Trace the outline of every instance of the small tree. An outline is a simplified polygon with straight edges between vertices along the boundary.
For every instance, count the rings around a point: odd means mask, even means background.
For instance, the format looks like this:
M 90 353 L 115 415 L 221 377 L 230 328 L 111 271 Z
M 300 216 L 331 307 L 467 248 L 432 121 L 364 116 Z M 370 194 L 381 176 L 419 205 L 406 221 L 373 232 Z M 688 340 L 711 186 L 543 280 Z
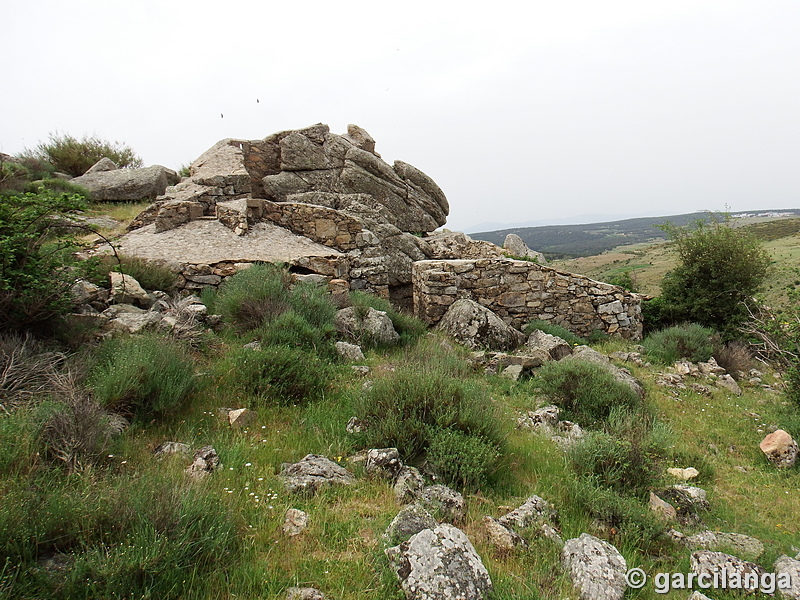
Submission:
M 101 159 L 105 157 L 109 158 L 120 168 L 130 168 L 141 167 L 144 163 L 129 146 L 116 142 L 111 142 L 101 139 L 96 136 L 85 136 L 80 140 L 68 134 L 50 133 L 48 143 L 39 143 L 34 150 L 23 153 L 23 157 L 45 160 L 53 165 L 57 171 L 63 172 L 76 177 L 83 175 L 87 170 Z
M 48 190 L 37 194 L 0 194 L 0 331 L 23 329 L 30 325 L 47 319 L 63 311 L 69 304 L 68 291 L 72 281 L 63 266 L 71 261 L 70 252 L 76 245 L 75 237 L 69 235 L 57 237 L 55 231 L 64 222 L 57 218 L 86 206 L 84 199 L 77 195 L 56 194 Z
M 732 333 L 748 316 L 747 304 L 761 287 L 766 279 L 771 259 L 759 240 L 745 230 L 731 227 L 728 221 L 715 221 L 708 223 L 699 221 L 694 228 L 670 226 L 663 227 L 673 243 L 679 259 L 679 265 L 665 276 L 661 284 L 662 294 L 657 305 L 660 313 L 657 317 L 662 325 L 667 325 L 690 321 L 725 332 Z

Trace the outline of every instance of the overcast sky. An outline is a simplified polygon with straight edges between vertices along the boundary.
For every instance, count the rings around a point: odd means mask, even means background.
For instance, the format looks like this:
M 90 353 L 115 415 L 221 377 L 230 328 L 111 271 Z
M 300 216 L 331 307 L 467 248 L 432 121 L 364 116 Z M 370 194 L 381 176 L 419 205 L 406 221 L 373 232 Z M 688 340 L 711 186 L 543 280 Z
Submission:
M 731 0 L 530 0 L 526 2 L 379 1 L 132 1 L 31 0 L 4 4 L 2 32 L 3 92 L 0 96 L 0 152 L 15 154 L 56 132 L 93 135 L 129 144 L 147 163 L 179 169 L 223 137 L 258 139 L 277 131 L 327 122 L 334 133 L 344 133 L 349 122 L 369 130 L 385 160 L 405 160 L 430 175 L 446 193 L 452 207 L 448 228 L 468 230 L 481 223 L 514 223 L 605 215 L 611 218 L 724 209 L 800 208 L 800 3 L 796 0 L 743 1 Z

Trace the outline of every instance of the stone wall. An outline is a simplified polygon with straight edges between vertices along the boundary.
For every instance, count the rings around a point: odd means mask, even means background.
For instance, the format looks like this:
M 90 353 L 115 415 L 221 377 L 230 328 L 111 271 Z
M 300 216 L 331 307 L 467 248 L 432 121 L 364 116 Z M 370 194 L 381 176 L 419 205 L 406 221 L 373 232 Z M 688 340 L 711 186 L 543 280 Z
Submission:
M 521 329 L 530 321 L 536 319 L 551 321 L 585 337 L 596 330 L 634 340 L 640 339 L 642 331 L 641 310 L 641 296 L 628 292 L 620 287 L 595 281 L 583 276 L 567 273 L 531 262 L 500 258 L 486 258 L 470 260 L 429 260 L 415 262 L 412 269 L 412 279 L 415 314 L 430 325 L 437 324 L 454 300 L 468 298 L 490 309 L 512 326 Z

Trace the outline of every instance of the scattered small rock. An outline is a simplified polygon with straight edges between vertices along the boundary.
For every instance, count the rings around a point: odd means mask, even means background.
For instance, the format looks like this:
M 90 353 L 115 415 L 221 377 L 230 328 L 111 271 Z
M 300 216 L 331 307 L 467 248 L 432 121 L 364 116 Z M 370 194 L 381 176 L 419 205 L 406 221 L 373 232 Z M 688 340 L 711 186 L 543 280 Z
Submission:
M 725 549 L 734 551 L 737 556 L 744 556 L 753 559 L 757 559 L 764 551 L 764 546 L 759 540 L 739 533 L 730 533 L 715 531 L 704 531 L 688 537 L 683 541 L 689 548 L 696 549 L 712 550 L 716 551 Z
M 399 544 L 407 540 L 412 536 L 425 529 L 432 529 L 436 527 L 437 523 L 427 510 L 416 503 L 403 507 L 386 529 L 383 538 L 392 546 Z
M 466 512 L 464 499 L 462 495 L 456 491 L 444 485 L 432 485 L 424 488 L 419 498 L 419 503 L 429 511 L 439 522 L 443 522 L 457 524 L 463 522 Z
M 670 504 L 656 495 L 652 492 L 650 492 L 649 501 L 649 506 L 652 512 L 662 520 L 666 522 L 677 520 L 677 510 Z
M 788 575 L 791 586 L 785 589 L 781 589 L 781 596 L 793 600 L 800 600 L 800 560 L 782 554 L 775 562 L 773 567 L 775 574 L 779 577 Z
M 326 457 L 319 455 L 309 454 L 297 463 L 287 465 L 280 474 L 288 491 L 292 493 L 314 493 L 322 486 L 335 484 L 342 485 L 353 484 L 354 478 L 350 472 Z
M 363 361 L 365 357 L 360 346 L 342 341 L 337 341 L 335 344 L 335 349 L 338 355 L 346 361 L 350 362 Z
M 685 480 L 690 480 L 695 478 L 699 476 L 699 472 L 693 467 L 689 467 L 687 468 L 668 468 L 667 471 L 668 474 L 678 479 Z
M 373 477 L 393 480 L 403 466 L 400 460 L 397 448 L 383 448 L 381 449 L 372 449 L 368 450 L 365 466 L 365 471 L 368 476 Z
M 415 501 L 421 494 L 424 487 L 424 481 L 422 476 L 417 468 L 408 466 L 403 466 L 396 478 L 394 483 L 393 490 L 396 502 L 400 505 Z
M 779 468 L 786 468 L 794 466 L 798 455 L 798 444 L 785 430 L 778 429 L 764 438 L 759 446 L 761 450 L 770 462 L 775 466 Z
M 485 516 L 483 520 L 483 525 L 488 537 L 489 543 L 500 550 L 512 550 L 518 546 L 526 546 L 525 540 L 515 532 L 502 524 L 496 519 L 490 516 Z
M 349 420 L 346 426 L 346 432 L 351 434 L 355 434 L 360 433 L 364 431 L 365 427 L 362 421 L 358 417 L 353 416 Z
M 219 457 L 215 449 L 212 446 L 208 445 L 201 448 L 195 452 L 192 464 L 185 470 L 189 475 L 195 478 L 201 478 L 208 475 L 217 469 L 222 467 Z
M 760 566 L 725 553 L 705 550 L 691 553 L 690 566 L 692 572 L 698 576 L 704 574 L 713 578 L 715 573 L 721 574 L 723 570 L 727 572 L 728 588 L 731 589 L 731 577 L 738 578 L 742 585 L 741 589 L 751 592 L 757 591 L 760 578 L 764 571 Z M 750 573 L 755 574 L 756 578 L 755 586 L 749 585 L 753 583 L 746 576 Z
M 627 566 L 626 561 L 614 546 L 589 534 L 584 533 L 578 538 L 567 540 L 562 550 L 561 559 L 563 567 L 569 574 L 574 586 L 579 590 L 581 600 L 621 600 L 627 588 L 626 578 Z
M 227 418 L 231 427 L 235 429 L 243 429 L 251 425 L 256 420 L 256 413 L 250 409 L 244 408 L 231 410 L 227 414 Z
M 493 588 L 490 577 L 481 559 L 465 534 L 460 530 L 449 524 L 442 524 L 432 529 L 424 529 L 402 544 L 387 549 L 385 553 L 392 569 L 397 575 L 401 586 L 408 600 L 484 600 L 491 595 Z
M 177 454 L 188 456 L 190 455 L 190 449 L 188 445 L 184 443 L 171 441 L 166 441 L 161 444 L 155 449 L 153 453 L 155 457 L 160 458 L 170 455 Z
M 290 537 L 296 536 L 300 534 L 308 527 L 309 519 L 309 514 L 299 509 L 289 508 L 286 512 L 282 529 L 284 534 Z
M 725 374 L 718 377 L 716 381 L 717 386 L 722 388 L 738 396 L 742 396 L 742 391 L 738 383 L 734 380 L 732 376 L 728 374 Z
M 301 587 L 292 587 L 287 590 L 286 600 L 326 600 L 326 596 L 320 591 L 315 588 L 307 587 L 299 588 Z

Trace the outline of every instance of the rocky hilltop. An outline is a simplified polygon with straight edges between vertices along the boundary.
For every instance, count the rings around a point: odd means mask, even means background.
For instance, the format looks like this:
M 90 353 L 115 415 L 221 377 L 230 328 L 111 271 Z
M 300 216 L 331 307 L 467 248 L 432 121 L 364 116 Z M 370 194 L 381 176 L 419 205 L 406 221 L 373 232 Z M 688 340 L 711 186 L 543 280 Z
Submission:
M 191 164 L 189 177 L 171 187 L 133 221 L 119 243 L 122 254 L 165 262 L 181 274 L 180 286 L 191 289 L 214 285 L 253 262 L 283 262 L 295 273 L 374 293 L 410 310 L 414 305 L 424 320 L 434 325 L 456 299 L 467 298 L 499 311 L 504 320 L 518 327 L 533 318 L 552 320 L 584 334 L 596 328 L 634 338 L 640 336 L 639 298 L 619 288 L 541 266 L 535 254 L 517 239 L 508 240 L 508 251 L 491 243 L 473 240 L 462 233 L 432 232 L 445 224 L 450 207 L 444 193 L 429 176 L 402 160 L 387 165 L 375 150 L 375 141 L 364 129 L 350 124 L 346 135 L 331 134 L 328 125 L 318 124 L 307 128 L 276 133 L 261 140 L 222 139 Z M 447 261 L 482 261 L 471 266 L 449 265 Z

